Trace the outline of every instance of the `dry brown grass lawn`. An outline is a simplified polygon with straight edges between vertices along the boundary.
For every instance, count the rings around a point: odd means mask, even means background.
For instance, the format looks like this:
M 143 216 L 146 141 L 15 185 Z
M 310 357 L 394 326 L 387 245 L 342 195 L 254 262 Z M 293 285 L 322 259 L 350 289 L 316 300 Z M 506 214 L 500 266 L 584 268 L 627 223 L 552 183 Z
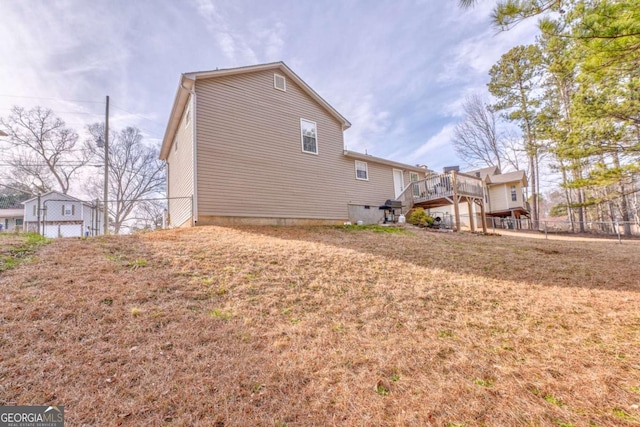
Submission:
M 327 228 L 232 228 L 204 227 L 131 236 L 57 241 L 41 249 L 36 260 L 0 274 L 0 404 L 64 404 L 68 425 L 285 426 L 354 425 L 510 426 L 514 425 L 571 426 L 640 425 L 640 246 L 634 243 L 538 241 L 504 237 L 417 232 L 394 234 Z

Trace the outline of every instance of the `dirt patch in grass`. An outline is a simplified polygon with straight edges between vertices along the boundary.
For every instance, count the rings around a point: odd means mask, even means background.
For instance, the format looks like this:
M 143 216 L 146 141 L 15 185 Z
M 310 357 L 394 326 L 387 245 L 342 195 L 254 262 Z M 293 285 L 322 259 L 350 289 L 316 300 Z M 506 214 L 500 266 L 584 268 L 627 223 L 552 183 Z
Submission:
M 640 422 L 639 303 L 640 254 L 624 246 L 606 243 L 545 242 L 464 234 L 426 233 L 379 233 L 365 229 L 248 227 L 244 228 L 205 227 L 132 236 L 83 240 L 60 239 L 40 250 L 37 263 L 24 264 L 0 276 L 4 296 L 0 301 L 0 404 L 64 404 L 69 425 L 199 425 L 203 426 L 422 425 L 636 425 Z

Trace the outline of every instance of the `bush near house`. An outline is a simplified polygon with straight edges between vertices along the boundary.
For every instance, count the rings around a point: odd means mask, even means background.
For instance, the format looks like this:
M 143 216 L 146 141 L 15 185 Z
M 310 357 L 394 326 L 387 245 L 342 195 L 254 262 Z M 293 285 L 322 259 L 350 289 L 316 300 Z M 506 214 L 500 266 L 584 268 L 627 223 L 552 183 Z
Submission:
M 419 207 L 412 210 L 409 214 L 407 221 L 411 224 L 416 225 L 422 227 L 431 227 L 434 222 L 434 218 L 427 214 L 424 208 Z

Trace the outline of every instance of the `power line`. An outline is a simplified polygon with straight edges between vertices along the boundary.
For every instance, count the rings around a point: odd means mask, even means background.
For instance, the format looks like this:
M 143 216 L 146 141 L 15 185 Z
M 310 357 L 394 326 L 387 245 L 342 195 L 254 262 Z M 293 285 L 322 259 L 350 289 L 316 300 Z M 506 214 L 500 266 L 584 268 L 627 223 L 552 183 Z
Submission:
M 37 163 L 21 164 L 15 165 L 8 163 L 0 163 L 0 167 L 48 167 L 49 165 L 45 163 Z M 81 162 L 67 162 L 63 163 L 56 163 L 55 166 L 84 166 L 99 167 L 104 166 L 99 164 L 92 165 L 94 164 L 85 164 Z
M 25 191 L 21 189 L 20 189 L 10 186 L 0 183 L 0 186 L 4 187 L 8 189 L 20 192 L 26 194 L 30 194 Z
M 41 97 L 20 95 L 0 94 L 0 97 L 16 98 L 35 99 L 49 100 L 53 101 L 98 104 L 104 104 L 104 101 L 94 101 L 86 100 L 45 97 Z M 164 126 L 164 124 L 152 119 L 150 119 L 140 114 L 129 111 L 121 107 L 113 106 L 114 108 L 131 115 L 159 126 Z M 90 116 L 103 117 L 103 114 L 99 113 L 95 113 L 74 111 L 57 111 L 56 109 L 55 114 L 85 115 Z M 162 140 L 162 137 L 157 136 L 156 132 L 138 126 L 138 129 L 145 132 L 150 138 Z M 87 125 L 84 122 L 71 120 L 72 121 L 65 120 L 66 123 L 81 125 Z M 13 111 L 9 108 L 0 108 L 0 110 L 7 111 Z
M 74 114 L 87 115 L 98 116 L 102 116 L 102 114 L 86 112 L 70 111 L 57 111 L 56 109 L 55 114 Z M 12 111 L 12 109 L 7 108 L 3 108 L 0 110 L 8 111 Z
M 30 96 L 20 95 L 16 95 L 0 94 L 0 97 L 17 98 L 36 99 L 51 100 L 55 101 L 72 102 L 85 103 L 100 104 L 104 104 L 104 101 L 99 101 L 79 100 L 75 100 L 59 98 L 42 97 Z
M 138 126 L 134 126 L 139 130 L 144 132 L 148 138 L 162 140 L 163 138 L 157 135 L 155 131 L 151 131 L 148 129 Z M 88 126 L 93 123 L 83 122 L 79 120 L 68 120 L 64 119 L 65 125 L 74 125 L 83 127 Z M 104 114 L 81 112 L 76 112 L 64 111 L 60 112 L 56 111 L 55 113 L 68 114 L 76 114 L 94 116 L 103 118 Z M 131 113 L 121 109 L 121 110 L 138 117 L 144 119 L 144 117 L 136 114 L 135 113 Z M 0 108 L 0 110 L 10 111 L 12 109 Z M 149 119 L 148 120 L 158 124 L 158 122 L 155 122 Z

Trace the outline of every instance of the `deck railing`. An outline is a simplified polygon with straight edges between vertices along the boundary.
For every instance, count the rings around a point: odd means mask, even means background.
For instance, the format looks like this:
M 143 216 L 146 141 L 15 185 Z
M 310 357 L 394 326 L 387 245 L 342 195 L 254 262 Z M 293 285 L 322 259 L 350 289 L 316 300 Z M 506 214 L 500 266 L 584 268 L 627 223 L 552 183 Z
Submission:
M 406 210 L 410 209 L 416 203 L 439 199 L 447 197 L 451 197 L 455 194 L 462 196 L 469 196 L 482 198 L 484 194 L 482 180 L 474 176 L 453 172 L 432 175 L 422 180 L 411 182 L 407 186 L 397 199 L 401 201 Z
M 456 173 L 456 182 L 459 195 L 484 198 L 483 185 L 481 178 L 473 176 L 460 173 Z

